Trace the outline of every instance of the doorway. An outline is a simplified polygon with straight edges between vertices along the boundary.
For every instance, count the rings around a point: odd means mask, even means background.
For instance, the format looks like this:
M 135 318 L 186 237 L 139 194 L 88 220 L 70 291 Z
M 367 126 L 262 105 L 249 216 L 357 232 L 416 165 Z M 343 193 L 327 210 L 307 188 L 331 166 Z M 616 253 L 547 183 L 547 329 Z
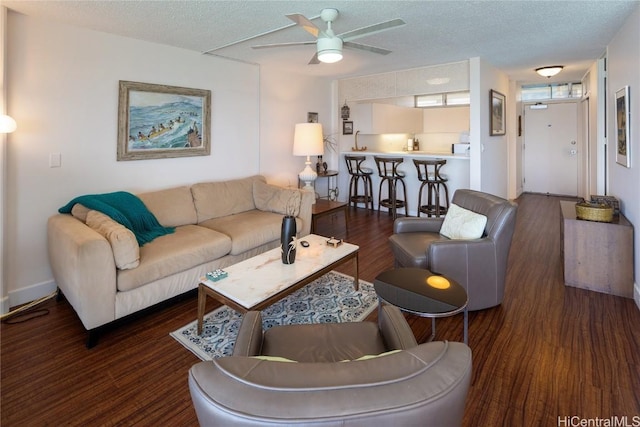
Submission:
M 581 151 L 577 136 L 577 127 L 578 111 L 576 102 L 567 102 L 563 103 L 538 103 L 530 105 L 524 105 L 524 161 L 523 188 L 525 192 L 549 194 L 576 197 L 578 193 L 579 181 L 579 163 L 581 155 Z

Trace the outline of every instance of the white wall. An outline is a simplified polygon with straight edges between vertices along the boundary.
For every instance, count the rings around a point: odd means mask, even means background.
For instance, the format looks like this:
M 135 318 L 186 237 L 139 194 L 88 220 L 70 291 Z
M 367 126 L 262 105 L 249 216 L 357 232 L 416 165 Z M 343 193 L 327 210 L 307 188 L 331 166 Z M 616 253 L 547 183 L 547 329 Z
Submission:
M 471 94 L 470 117 L 471 160 L 470 165 L 470 188 L 493 194 L 508 199 L 509 159 L 509 152 L 508 137 L 513 129 L 515 106 L 515 99 L 509 92 L 510 87 L 507 75 L 480 58 L 470 58 L 470 90 Z M 506 135 L 500 136 L 490 136 L 490 117 L 489 101 L 491 88 L 505 95 L 506 99 Z
M 7 260 L 5 247 L 6 227 L 6 216 L 5 212 L 6 198 L 6 147 L 8 136 L 5 134 L 0 134 L 0 313 L 6 313 L 9 309 L 9 304 L 5 290 L 8 282 L 6 271 Z M 6 75 L 5 71 L 6 41 L 7 14 L 8 10 L 4 7 L 0 6 L 0 84 L 1 88 L 0 93 L 0 114 L 6 114 Z
M 640 222 L 640 134 L 638 130 L 640 126 L 640 43 L 640 5 L 629 18 L 608 46 L 607 58 L 608 62 L 607 116 L 608 154 L 607 168 L 609 172 L 609 194 L 619 199 L 621 203 L 621 210 L 635 227 L 634 240 L 635 249 L 634 254 L 635 288 L 634 295 L 636 303 L 640 309 L 640 287 L 638 277 L 640 270 L 640 233 L 638 229 Z M 630 109 L 631 113 L 630 128 L 631 168 L 626 168 L 616 163 L 616 149 L 615 138 L 616 132 L 615 105 L 615 92 L 628 84 L 630 88 Z
M 8 112 L 18 121 L 19 129 L 8 137 L 6 181 L 7 200 L 3 207 L 6 217 L 4 256 L 6 260 L 6 286 L 1 297 L 12 306 L 46 295 L 55 287 L 49 266 L 46 245 L 46 220 L 61 206 L 77 195 L 122 190 L 135 192 L 209 180 L 220 180 L 263 173 L 270 182 L 289 183 L 303 167 L 305 160 L 291 156 L 293 124 L 306 120 L 306 112 L 319 110 L 320 118 L 329 117 L 330 91 L 322 98 L 324 86 L 308 78 L 300 80 L 270 70 L 261 75 L 260 66 L 227 60 L 194 52 L 39 20 L 9 11 L 8 17 L 7 41 Z M 116 156 L 119 79 L 212 90 L 211 156 L 118 162 Z M 62 153 L 62 168 L 48 168 L 49 153 Z
M 260 126 L 260 132 L 262 143 L 260 151 L 260 172 L 268 177 L 270 182 L 278 185 L 295 187 L 298 182 L 298 173 L 304 169 L 306 158 L 292 156 L 294 130 L 295 124 L 307 122 L 307 112 L 318 112 L 318 122 L 322 124 L 324 135 L 330 135 L 336 132 L 332 124 L 332 116 L 338 106 L 333 106 L 331 101 L 332 81 L 328 80 L 299 75 L 286 75 L 280 70 L 266 67 L 262 67 L 261 71 Z M 311 156 L 312 168 L 316 168 L 317 156 Z M 326 183 L 322 182 L 323 189 Z

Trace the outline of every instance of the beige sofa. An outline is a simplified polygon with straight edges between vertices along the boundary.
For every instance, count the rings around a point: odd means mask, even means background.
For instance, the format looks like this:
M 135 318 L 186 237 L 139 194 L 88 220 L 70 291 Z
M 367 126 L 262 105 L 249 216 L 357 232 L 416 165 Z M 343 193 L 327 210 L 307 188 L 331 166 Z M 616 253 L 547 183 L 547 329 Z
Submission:
M 76 204 L 70 214 L 56 214 L 48 219 L 48 250 L 51 267 L 58 288 L 75 310 L 89 334 L 87 347 L 95 346 L 98 334 L 106 325 L 196 288 L 199 280 L 206 272 L 228 266 L 278 246 L 283 215 L 291 210 L 296 217 L 298 236 L 310 234 L 313 193 L 269 185 L 261 175 L 247 178 L 217 182 L 205 182 L 137 195 L 162 226 L 175 228 L 175 232 L 157 238 L 151 242 L 138 247 L 133 233 L 101 214 Z M 132 243 L 127 234 L 131 234 Z

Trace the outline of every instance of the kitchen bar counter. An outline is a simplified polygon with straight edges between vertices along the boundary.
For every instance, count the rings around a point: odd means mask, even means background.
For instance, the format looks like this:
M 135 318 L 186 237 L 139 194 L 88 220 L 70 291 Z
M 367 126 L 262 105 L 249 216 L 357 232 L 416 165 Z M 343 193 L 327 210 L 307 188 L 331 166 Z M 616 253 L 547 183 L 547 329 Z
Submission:
M 417 212 L 418 193 L 421 183 L 418 179 L 416 167 L 413 163 L 413 159 L 443 159 L 448 161 L 440 171 L 449 178 L 447 184 L 450 200 L 458 188 L 470 189 L 470 167 L 469 156 L 462 154 L 442 153 L 423 151 L 379 151 L 367 150 L 365 151 L 342 151 L 340 161 L 339 189 L 340 199 L 345 201 L 348 197 L 350 176 L 346 168 L 346 164 L 343 158 L 346 155 L 358 155 L 367 157 L 362 166 L 373 170 L 372 179 L 374 198 L 374 206 L 377 210 L 379 185 L 380 180 L 373 156 L 403 157 L 404 161 L 398 168 L 406 174 L 404 179 L 407 189 L 409 215 L 415 216 Z M 400 209 L 399 213 L 403 216 L 404 210 Z M 364 207 L 361 203 L 358 207 Z
M 439 152 L 419 151 L 380 151 L 367 150 L 363 151 L 343 151 L 341 155 L 355 155 L 378 156 L 394 156 L 410 158 L 427 159 L 446 159 L 469 160 L 469 156 L 464 154 L 456 154 Z

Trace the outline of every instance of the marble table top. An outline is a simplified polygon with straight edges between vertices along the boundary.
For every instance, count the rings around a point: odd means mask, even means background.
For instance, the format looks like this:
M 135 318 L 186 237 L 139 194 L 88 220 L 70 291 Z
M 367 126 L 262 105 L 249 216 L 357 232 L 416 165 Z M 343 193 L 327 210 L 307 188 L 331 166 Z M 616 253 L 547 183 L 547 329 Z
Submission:
M 283 264 L 281 260 L 281 249 L 279 247 L 223 269 L 228 273 L 228 277 L 215 282 L 202 278 L 201 283 L 242 306 L 246 308 L 250 308 L 319 271 L 331 264 L 359 250 L 358 246 L 344 242 L 336 247 L 327 245 L 328 237 L 311 234 L 299 239 L 309 241 L 309 247 L 302 247 L 298 242 L 294 264 Z

